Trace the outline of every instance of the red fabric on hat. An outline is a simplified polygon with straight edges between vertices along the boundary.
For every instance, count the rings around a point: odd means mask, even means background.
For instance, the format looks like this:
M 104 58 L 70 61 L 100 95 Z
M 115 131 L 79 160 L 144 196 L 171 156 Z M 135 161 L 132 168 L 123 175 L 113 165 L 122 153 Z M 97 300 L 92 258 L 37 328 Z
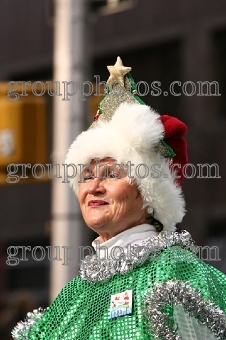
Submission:
M 187 143 L 183 136 L 187 133 L 187 128 L 186 124 L 181 121 L 175 117 L 174 117 L 167 115 L 163 115 L 161 116 L 160 117 L 161 121 L 164 126 L 165 133 L 164 134 L 164 140 L 173 150 L 176 154 L 176 156 L 172 158 L 173 162 L 171 165 L 176 164 L 180 164 L 181 168 L 174 166 L 174 168 L 177 172 L 177 176 L 181 177 L 176 179 L 176 183 L 180 185 L 182 181 L 184 178 L 182 171 L 184 165 L 188 163 L 187 147 Z

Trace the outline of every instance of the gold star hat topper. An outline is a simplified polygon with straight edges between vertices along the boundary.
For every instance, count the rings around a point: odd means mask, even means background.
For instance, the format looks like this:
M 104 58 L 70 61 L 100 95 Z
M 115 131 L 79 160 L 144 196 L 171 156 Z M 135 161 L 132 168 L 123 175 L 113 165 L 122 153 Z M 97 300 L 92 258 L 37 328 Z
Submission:
M 105 96 L 103 100 L 99 102 L 97 114 L 95 115 L 93 124 L 90 126 L 93 127 L 96 125 L 96 120 L 110 121 L 114 113 L 121 103 L 125 102 L 130 103 L 136 103 L 145 104 L 136 94 L 136 85 L 132 77 L 129 72 L 131 71 L 131 67 L 126 67 L 124 66 L 120 57 L 117 57 L 117 60 L 114 66 L 107 66 L 110 75 L 107 81 L 105 92 Z
M 91 124 L 90 128 L 94 128 L 99 120 L 102 121 L 110 121 L 116 110 L 120 105 L 120 104 L 125 102 L 133 104 L 137 104 L 146 105 L 137 94 L 136 88 L 136 84 L 130 73 L 132 67 L 127 67 L 123 65 L 121 58 L 118 55 L 115 65 L 107 66 L 110 75 L 107 81 L 105 92 L 105 96 L 102 101 L 99 102 L 98 109 L 97 113 L 94 118 L 94 122 Z M 175 155 L 175 153 L 171 147 L 163 140 L 161 140 L 156 148 L 156 151 L 166 158 L 173 158 Z
M 125 67 L 122 63 L 122 61 L 120 57 L 117 57 L 117 60 L 114 66 L 107 66 L 107 68 L 110 74 L 110 76 L 108 79 L 107 84 L 111 85 L 112 84 L 115 82 L 119 82 L 123 84 L 124 84 L 124 76 L 131 71 L 131 67 Z

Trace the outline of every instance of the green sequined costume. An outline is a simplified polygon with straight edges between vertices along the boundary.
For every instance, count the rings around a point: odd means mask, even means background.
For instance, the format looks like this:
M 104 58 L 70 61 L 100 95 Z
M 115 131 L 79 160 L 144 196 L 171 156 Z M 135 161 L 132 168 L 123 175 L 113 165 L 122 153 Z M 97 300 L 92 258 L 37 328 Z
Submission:
M 27 320 L 16 327 L 13 332 L 14 339 L 19 340 L 111 340 L 134 340 L 171 339 L 199 340 L 226 339 L 226 278 L 224 274 L 211 266 L 198 259 L 195 254 L 196 250 L 188 232 L 181 233 L 163 232 L 157 237 L 152 237 L 128 259 L 103 261 L 94 257 L 83 261 L 81 268 L 81 273 L 66 286 L 44 314 L 38 310 L 28 315 Z M 109 315 L 111 296 L 127 290 L 133 290 L 133 309 L 131 314 L 110 319 Z

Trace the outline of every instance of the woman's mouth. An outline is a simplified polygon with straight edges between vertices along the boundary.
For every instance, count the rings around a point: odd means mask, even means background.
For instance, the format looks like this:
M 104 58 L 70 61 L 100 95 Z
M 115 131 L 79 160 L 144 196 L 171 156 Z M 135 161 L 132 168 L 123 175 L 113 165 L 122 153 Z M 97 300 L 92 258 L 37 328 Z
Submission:
M 105 201 L 101 200 L 92 200 L 88 202 L 88 206 L 94 206 L 95 207 L 104 205 L 108 205 L 109 203 Z

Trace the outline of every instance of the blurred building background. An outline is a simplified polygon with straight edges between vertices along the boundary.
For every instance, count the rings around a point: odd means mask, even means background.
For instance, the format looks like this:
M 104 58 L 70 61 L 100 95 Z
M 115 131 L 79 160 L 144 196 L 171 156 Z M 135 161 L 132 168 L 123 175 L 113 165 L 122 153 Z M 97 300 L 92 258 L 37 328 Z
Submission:
M 222 0 L 216 2 L 209 0 L 160 0 L 89 0 L 86 18 L 90 34 L 88 53 L 90 74 L 84 81 L 96 82 L 94 75 L 99 75 L 101 81 L 106 81 L 108 77 L 107 65 L 114 64 L 118 55 L 122 58 L 124 65 L 133 67 L 132 74 L 136 82 L 143 81 L 150 84 L 155 81 L 161 82 L 162 95 L 151 95 L 150 91 L 142 99 L 160 113 L 174 115 L 187 123 L 188 129 L 187 139 L 188 143 L 189 162 L 195 165 L 196 172 L 195 177 L 184 181 L 183 186 L 187 203 L 188 212 L 180 228 L 190 231 L 198 245 L 219 246 L 219 259 L 210 263 L 226 273 L 226 201 L 225 197 L 226 187 L 225 175 L 226 171 L 225 149 L 226 141 L 226 62 L 226 2 Z M 53 53 L 55 21 L 55 0 L 34 1 L 28 0 L 18 0 L 14 1 L 2 0 L 0 6 L 0 88 L 0 141 L 2 151 L 4 137 L 10 149 L 10 136 L 4 134 L 4 125 L 7 118 L 20 132 L 21 158 L 27 163 L 51 163 L 53 146 L 53 97 L 46 92 L 39 96 L 33 96 L 27 85 L 28 96 L 22 96 L 16 101 L 6 100 L 7 84 L 11 81 L 47 82 L 53 80 Z M 16 184 L 6 183 L 7 166 L 2 154 L 0 160 L 0 303 L 3 307 L 15 293 L 21 290 L 26 290 L 32 293 L 38 305 L 48 305 L 50 260 L 46 257 L 41 261 L 32 260 L 30 252 L 26 252 L 28 261 L 22 261 L 17 265 L 6 265 L 7 249 L 11 246 L 45 247 L 50 245 L 52 190 L 52 181 L 46 176 L 35 180 L 30 177 L 22 179 Z M 221 178 L 199 178 L 199 164 L 218 164 Z M 198 81 L 218 82 L 219 86 L 219 93 L 211 86 L 211 95 L 197 95 L 199 91 Z M 86 121 L 90 122 L 96 110 L 97 97 L 90 96 L 87 100 Z M 181 87 L 175 84 L 175 92 L 182 95 L 174 96 L 166 92 L 173 81 L 181 82 Z M 188 83 L 187 92 L 194 95 L 187 96 L 182 93 L 182 85 L 186 82 L 192 82 L 195 87 Z M 73 54 L 78 54 L 75 40 Z M 210 176 L 214 177 L 216 168 L 212 168 Z M 54 79 L 61 81 L 72 81 L 75 79 Z M 145 88 L 140 85 L 140 93 L 145 92 Z M 42 254 L 37 249 L 37 257 L 41 258 Z M 203 86 L 203 94 L 207 93 L 207 87 Z M 17 122 L 12 117 L 16 111 Z M 23 256 L 21 248 L 17 257 Z M 22 93 L 22 83 L 18 89 Z M 205 169 L 203 177 L 208 176 Z M 88 241 L 94 236 L 89 234 Z M 37 87 L 37 93 L 43 90 Z

